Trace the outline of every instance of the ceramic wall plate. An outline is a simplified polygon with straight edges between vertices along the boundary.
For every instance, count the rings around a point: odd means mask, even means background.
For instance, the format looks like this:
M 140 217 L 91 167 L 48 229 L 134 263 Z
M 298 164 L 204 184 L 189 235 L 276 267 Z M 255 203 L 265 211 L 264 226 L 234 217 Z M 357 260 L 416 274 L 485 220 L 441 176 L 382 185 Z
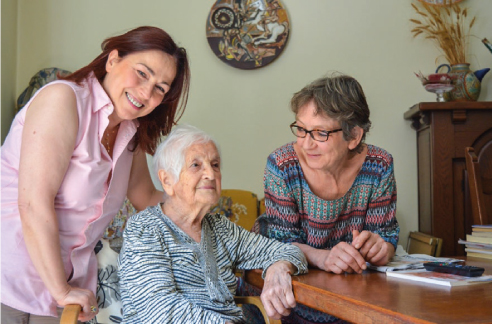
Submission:
M 262 67 L 274 61 L 285 49 L 289 36 L 290 25 L 286 11 L 279 0 L 217 0 L 210 10 L 206 26 L 206 35 L 210 46 L 215 55 L 224 62 L 233 67 L 243 69 L 253 69 Z

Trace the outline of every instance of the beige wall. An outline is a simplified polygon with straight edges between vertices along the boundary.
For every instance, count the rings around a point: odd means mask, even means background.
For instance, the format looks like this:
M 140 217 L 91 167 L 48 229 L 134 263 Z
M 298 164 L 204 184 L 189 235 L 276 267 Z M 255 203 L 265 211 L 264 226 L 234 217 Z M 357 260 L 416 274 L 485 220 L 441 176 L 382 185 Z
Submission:
M 262 178 L 266 157 L 275 148 L 294 139 L 287 126 L 295 119 L 287 107 L 292 94 L 309 82 L 335 69 L 356 77 L 364 87 L 372 113 L 373 128 L 368 137 L 367 142 L 383 147 L 393 154 L 398 188 L 398 217 L 402 230 L 400 243 L 405 244 L 408 231 L 417 229 L 417 175 L 415 133 L 403 118 L 403 113 L 415 103 L 435 100 L 435 96 L 424 91 L 413 72 L 432 73 L 436 66 L 435 58 L 440 54 L 433 45 L 421 39 L 411 39 L 409 19 L 415 16 L 410 5 L 412 0 L 351 0 L 283 0 L 292 25 L 290 40 L 284 53 L 273 63 L 263 68 L 251 71 L 235 69 L 221 62 L 210 50 L 205 35 L 206 18 L 214 1 L 196 0 L 87 0 L 83 1 L 59 0 L 18 0 L 18 63 L 16 95 L 20 94 L 33 74 L 41 68 L 53 66 L 73 70 L 86 64 L 99 53 L 100 43 L 104 38 L 140 25 L 155 25 L 168 31 L 176 41 L 187 49 L 191 59 L 192 83 L 188 107 L 181 121 L 195 125 L 212 134 L 220 142 L 223 156 L 223 188 L 240 188 L 255 191 L 262 197 Z M 492 11 L 492 0 L 464 0 L 478 16 L 475 34 L 479 37 L 471 39 L 471 62 L 474 69 L 492 66 L 492 56 L 480 42 L 480 38 L 492 36 L 492 21 L 489 16 Z M 492 101 L 492 81 L 490 75 L 485 77 L 480 100 Z
M 11 122 L 14 116 L 16 95 L 16 74 L 17 52 L 17 0 L 3 0 L 1 3 L 1 128 L 1 141 L 2 143 L 9 130 Z

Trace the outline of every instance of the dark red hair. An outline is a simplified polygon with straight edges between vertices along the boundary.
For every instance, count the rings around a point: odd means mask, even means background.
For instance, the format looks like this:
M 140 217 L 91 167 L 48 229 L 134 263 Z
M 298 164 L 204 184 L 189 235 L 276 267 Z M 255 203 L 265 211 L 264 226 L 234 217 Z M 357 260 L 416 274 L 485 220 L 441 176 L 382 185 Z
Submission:
M 162 135 L 166 135 L 170 132 L 172 127 L 181 117 L 184 111 L 188 97 L 190 82 L 190 73 L 188 60 L 186 51 L 183 47 L 178 47 L 170 36 L 160 28 L 147 26 L 143 26 L 129 31 L 124 34 L 105 39 L 102 44 L 102 53 L 89 64 L 62 79 L 72 81 L 79 84 L 93 72 L 101 85 L 106 74 L 106 62 L 111 51 L 116 50 L 121 58 L 129 54 L 149 50 L 159 50 L 172 56 L 176 62 L 176 76 L 172 83 L 169 91 L 164 97 L 162 103 L 155 108 L 151 113 L 138 119 L 140 125 L 135 136 L 135 145 L 134 150 L 138 146 L 146 152 L 153 155 Z

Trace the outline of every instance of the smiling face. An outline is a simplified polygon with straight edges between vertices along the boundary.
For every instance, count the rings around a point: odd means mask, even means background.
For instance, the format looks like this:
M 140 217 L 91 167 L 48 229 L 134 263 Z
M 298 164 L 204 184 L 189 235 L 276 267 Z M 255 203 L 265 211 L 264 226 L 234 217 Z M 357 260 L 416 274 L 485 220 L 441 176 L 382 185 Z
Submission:
M 161 103 L 165 95 L 170 89 L 170 87 L 176 75 L 176 63 L 173 57 L 161 51 L 153 50 L 132 53 L 127 55 L 122 58 L 118 56 L 118 51 L 114 50 L 109 54 L 106 66 L 107 73 L 103 81 L 103 87 L 112 101 L 114 106 L 114 116 L 118 122 L 122 120 L 131 120 L 148 115 Z
M 356 147 L 361 138 L 358 135 L 356 139 L 348 141 L 344 140 L 342 131 L 329 134 L 328 140 L 324 142 L 315 141 L 309 134 L 303 138 L 297 138 L 297 142 L 295 146 L 297 152 L 302 162 L 309 168 L 313 170 L 326 171 L 332 171 L 337 169 L 344 164 L 348 158 L 350 150 Z M 310 101 L 299 109 L 296 119 L 296 124 L 308 130 L 316 129 L 326 131 L 331 131 L 341 128 L 339 122 L 321 113 L 316 114 L 316 108 L 314 102 Z
M 217 203 L 220 197 L 221 187 L 220 154 L 212 141 L 205 144 L 194 144 L 187 149 L 185 156 L 185 162 L 178 181 L 175 184 L 163 170 L 159 170 L 159 178 L 164 189 L 169 196 L 169 200 L 165 202 L 174 206 L 179 206 L 181 213 L 189 213 L 203 216 L 213 205 Z

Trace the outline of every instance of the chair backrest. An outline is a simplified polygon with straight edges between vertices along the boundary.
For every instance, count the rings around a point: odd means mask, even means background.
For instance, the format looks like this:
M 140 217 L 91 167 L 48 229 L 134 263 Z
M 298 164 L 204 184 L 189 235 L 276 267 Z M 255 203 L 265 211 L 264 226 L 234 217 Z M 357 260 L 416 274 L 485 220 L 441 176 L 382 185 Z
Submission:
M 480 172 L 480 167 L 477 156 L 475 153 L 474 148 L 470 147 L 465 148 L 466 167 L 468 174 L 468 182 L 469 186 L 473 220 L 473 225 L 485 225 L 492 221 L 492 217 L 488 218 L 484 195 L 492 195 L 492 178 L 489 179 L 483 178 Z
M 16 111 L 20 110 L 31 98 L 41 87 L 51 82 L 59 79 L 59 77 L 63 77 L 67 76 L 72 73 L 69 71 L 53 67 L 51 68 L 46 68 L 39 71 L 32 77 L 26 89 L 20 95 L 17 100 L 16 107 Z
M 211 213 L 219 213 L 226 216 L 231 221 L 239 225 L 248 230 L 252 230 L 251 229 L 258 216 L 259 202 L 256 194 L 250 191 L 235 189 L 223 189 L 221 195 L 221 197 L 216 205 L 211 208 Z
M 265 213 L 266 209 L 265 204 L 265 198 L 263 197 L 264 198 L 260 199 L 259 204 L 259 216 Z
M 425 254 L 436 257 L 439 257 L 441 253 L 442 242 L 441 238 L 434 237 L 420 232 L 410 232 L 407 243 L 407 254 Z

